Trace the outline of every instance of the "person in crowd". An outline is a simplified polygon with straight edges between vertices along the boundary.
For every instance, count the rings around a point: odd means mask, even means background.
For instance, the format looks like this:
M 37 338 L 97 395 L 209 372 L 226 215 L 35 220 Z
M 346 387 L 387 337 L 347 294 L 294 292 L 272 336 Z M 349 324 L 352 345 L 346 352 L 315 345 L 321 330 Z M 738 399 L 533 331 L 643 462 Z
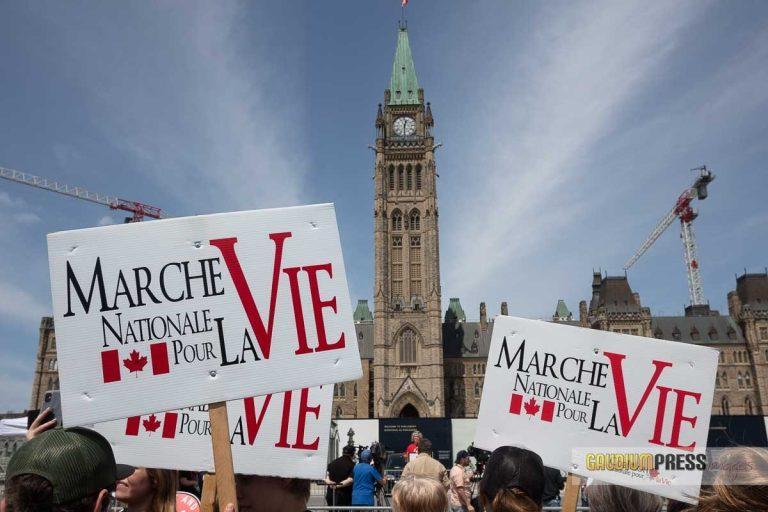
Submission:
M 402 474 L 402 478 L 411 475 L 431 478 L 443 484 L 447 490 L 449 486 L 446 468 L 438 461 L 432 458 L 432 445 L 430 440 L 426 438 L 422 438 L 419 443 L 418 454 L 416 458 L 408 462 L 404 468 Z
M 371 464 L 372 455 L 370 450 L 365 449 L 359 456 L 360 461 L 355 465 L 353 474 L 352 505 L 364 505 L 371 506 L 375 504 L 374 493 L 375 495 L 375 486 L 377 483 L 383 486 L 386 484 L 386 477 L 383 477 Z
M 200 492 L 199 477 L 198 473 L 191 471 L 179 471 L 179 481 L 178 490 L 192 494 L 199 498 L 200 498 L 201 494 Z
M 351 505 L 353 476 L 355 465 L 353 458 L 355 451 L 354 446 L 347 445 L 342 448 L 342 456 L 334 460 L 328 465 L 325 480 L 327 486 L 326 495 L 326 503 L 330 506 L 334 505 L 347 506 Z
M 175 471 L 147 468 L 136 468 L 133 473 L 117 482 L 115 495 L 117 500 L 127 505 L 127 512 L 175 512 L 176 493 L 178 486 L 178 475 Z
M 598 482 L 592 482 L 586 488 L 585 492 L 588 498 L 590 508 L 590 512 L 658 512 L 662 509 L 663 501 L 659 496 L 626 487 Z
M 302 512 L 306 511 L 310 495 L 310 481 L 305 479 L 242 475 L 236 475 L 236 487 L 239 512 Z M 229 505 L 225 508 L 225 512 L 234 512 L 234 507 Z
M 418 450 L 419 443 L 423 437 L 420 431 L 414 431 L 411 435 L 411 443 L 407 447 L 404 456 L 407 462 L 414 458 L 419 452 L 419 448 Z
M 109 508 L 110 496 L 117 480 L 124 477 L 127 471 L 119 471 L 109 442 L 97 432 L 82 428 L 55 429 L 38 432 L 15 453 L 8 463 L 6 471 L 5 497 L 0 507 L 5 512 L 104 512 Z
M 471 504 L 471 491 L 470 482 L 471 476 L 467 469 L 470 463 L 470 458 L 467 450 L 461 450 L 457 453 L 455 463 L 449 473 L 450 485 L 449 493 L 451 512 L 473 512 L 474 508 Z
M 445 490 L 442 485 L 433 479 L 413 476 L 401 478 L 399 482 L 395 485 L 392 491 L 392 508 L 393 512 L 445 512 L 448 507 L 448 500 Z
M 564 487 L 565 479 L 561 472 L 557 469 L 545 466 L 544 470 L 545 474 L 545 485 L 543 497 L 543 503 L 545 507 L 558 507 L 561 505 L 560 492 Z
M 542 501 L 545 483 L 544 466 L 541 458 L 538 454 L 526 449 L 509 446 L 502 446 L 493 451 L 487 463 L 479 488 L 480 500 L 485 510 L 491 512 L 538 512 L 542 510 Z
M 692 507 L 690 504 L 683 502 L 671 499 L 667 500 L 666 512 L 682 512 Z
M 690 509 L 700 512 L 764 511 L 768 509 L 768 451 L 764 448 L 739 447 L 729 449 L 716 461 L 719 468 L 716 472 L 711 485 L 704 488 L 699 498 L 698 506 Z M 710 461 L 710 466 L 715 465 Z

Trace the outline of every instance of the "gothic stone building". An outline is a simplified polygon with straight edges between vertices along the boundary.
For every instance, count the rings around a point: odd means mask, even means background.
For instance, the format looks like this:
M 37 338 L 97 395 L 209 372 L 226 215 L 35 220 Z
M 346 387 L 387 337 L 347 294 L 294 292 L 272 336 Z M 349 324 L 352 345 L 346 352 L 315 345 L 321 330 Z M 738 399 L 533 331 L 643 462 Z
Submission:
M 376 116 L 374 200 L 374 262 L 373 313 L 365 299 L 358 302 L 354 316 L 364 375 L 357 381 L 338 384 L 335 388 L 334 416 L 346 418 L 400 417 L 476 417 L 478 410 L 493 324 L 483 303 L 479 308 L 479 321 L 469 321 L 458 299 L 451 298 L 445 314 L 441 313 L 438 207 L 432 112 L 417 79 L 406 28 L 400 28 L 390 82 Z M 591 301 L 579 304 L 579 318 L 575 320 L 563 301 L 558 302 L 552 321 L 578 326 L 710 346 L 721 351 L 713 414 L 768 414 L 768 356 L 768 274 L 745 274 L 737 279 L 736 290 L 728 295 L 729 317 L 707 308 L 688 308 L 684 316 L 654 317 L 631 289 L 626 277 L 593 275 Z M 39 408 L 45 390 L 58 387 L 53 319 L 43 318 L 30 408 Z M 504 302 L 499 313 L 509 314 Z

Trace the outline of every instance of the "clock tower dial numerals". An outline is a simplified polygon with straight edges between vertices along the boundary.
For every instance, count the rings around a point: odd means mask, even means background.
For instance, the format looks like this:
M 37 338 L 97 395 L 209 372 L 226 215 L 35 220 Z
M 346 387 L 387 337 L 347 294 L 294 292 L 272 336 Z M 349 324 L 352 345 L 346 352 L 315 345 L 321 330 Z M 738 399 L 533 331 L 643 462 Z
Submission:
M 410 136 L 414 134 L 416 130 L 416 125 L 414 119 L 410 117 L 404 116 L 396 119 L 393 124 L 394 131 L 396 135 L 401 136 Z

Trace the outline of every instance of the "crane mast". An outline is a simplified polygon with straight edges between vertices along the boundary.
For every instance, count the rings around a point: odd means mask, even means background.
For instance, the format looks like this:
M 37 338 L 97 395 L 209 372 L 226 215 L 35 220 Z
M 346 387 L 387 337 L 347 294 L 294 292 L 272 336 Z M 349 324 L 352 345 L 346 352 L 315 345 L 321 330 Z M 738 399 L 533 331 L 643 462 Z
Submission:
M 715 175 L 704 166 L 694 169 L 699 171 L 699 175 L 692 185 L 681 193 L 672 209 L 665 215 L 635 253 L 628 260 L 623 267 L 625 271 L 634 265 L 638 260 L 673 222 L 676 218 L 680 218 L 681 228 L 681 239 L 683 243 L 683 253 L 686 270 L 691 306 L 704 305 L 706 301 L 704 296 L 697 252 L 697 245 L 693 228 L 693 220 L 699 215 L 691 206 L 693 199 L 704 200 L 708 195 L 707 186 L 715 179 Z
M 45 178 L 0 166 L 0 178 L 53 192 L 75 198 L 106 206 L 114 210 L 126 211 L 132 215 L 127 222 L 140 222 L 146 217 L 157 219 L 163 218 L 163 214 L 160 208 L 135 201 L 128 200 L 113 196 L 92 192 L 80 187 L 73 186 Z

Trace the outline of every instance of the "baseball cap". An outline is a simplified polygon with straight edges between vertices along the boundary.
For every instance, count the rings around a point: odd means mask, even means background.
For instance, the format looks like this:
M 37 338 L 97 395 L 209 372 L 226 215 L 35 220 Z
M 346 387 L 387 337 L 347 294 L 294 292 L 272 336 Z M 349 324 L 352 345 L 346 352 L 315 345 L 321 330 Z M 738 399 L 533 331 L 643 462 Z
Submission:
M 53 504 L 63 504 L 95 494 L 102 489 L 111 489 L 119 479 L 125 478 L 133 472 L 133 468 L 123 465 L 119 474 L 112 449 L 107 440 L 96 432 L 88 429 L 76 427 L 76 428 L 56 428 L 42 433 L 20 447 L 10 460 L 6 470 L 6 482 L 17 475 L 32 474 L 42 477 L 51 482 L 53 489 Z
M 367 449 L 366 449 L 364 450 L 363 450 L 359 457 L 361 462 L 368 462 L 371 460 L 372 456 L 371 451 Z

